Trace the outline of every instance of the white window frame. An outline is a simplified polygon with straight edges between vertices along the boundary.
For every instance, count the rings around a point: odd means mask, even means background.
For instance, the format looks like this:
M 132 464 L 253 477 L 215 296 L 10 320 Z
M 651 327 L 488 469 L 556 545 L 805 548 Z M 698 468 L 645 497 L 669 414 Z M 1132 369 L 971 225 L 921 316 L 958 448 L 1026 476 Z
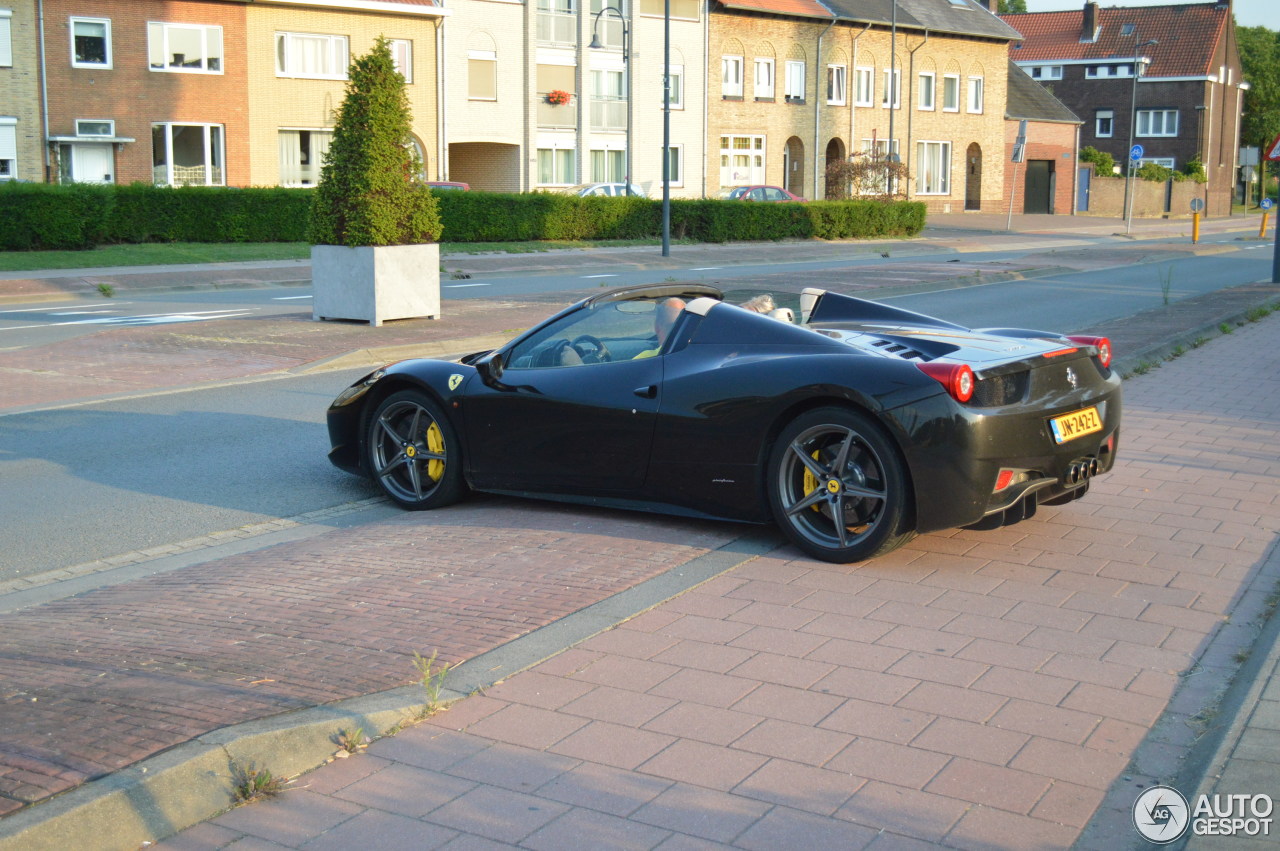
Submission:
M 985 104 L 984 77 L 980 75 L 971 75 L 968 79 L 968 84 L 966 92 L 966 111 L 971 114 L 983 114 Z
M 413 74 L 413 44 L 410 39 L 388 39 L 388 42 L 396 69 L 405 79 L 406 84 L 414 83 Z
M 326 153 L 333 138 L 333 128 L 281 127 L 277 132 L 283 158 L 283 137 L 287 134 L 298 134 L 305 132 L 311 134 L 308 152 L 315 161 L 309 163 L 304 167 L 300 162 L 297 174 L 288 174 L 282 161 L 280 165 L 280 185 L 287 187 L 312 187 L 318 184 L 323 164 L 324 154 L 318 150 L 322 147 Z M 320 145 L 316 134 L 326 134 L 328 144 Z M 301 154 L 301 141 L 300 134 L 297 138 L 298 149 Z M 311 183 L 303 179 L 308 176 L 312 178 Z M 289 140 L 296 138 L 291 135 Z
M 827 69 L 827 85 L 826 104 L 831 105 L 842 106 L 847 103 L 847 66 L 842 64 L 828 64 Z
M 572 147 L 552 147 L 540 147 L 536 149 L 536 161 L 535 176 L 538 180 L 537 185 L 542 186 L 573 186 L 576 182 L 576 171 L 577 167 L 576 150 Z M 544 152 L 550 155 L 551 163 L 551 180 L 546 182 L 542 181 L 542 160 Z M 568 154 L 568 165 L 563 164 L 562 160 L 564 154 Z
M 720 137 L 720 185 L 724 187 L 746 184 L 763 183 L 767 161 L 767 137 L 759 134 L 725 134 Z M 747 158 L 745 167 L 749 176 L 735 181 L 730 173 L 738 166 L 734 163 L 734 158 Z M 726 176 L 732 179 L 726 181 Z
M 956 74 L 944 74 L 942 92 L 943 92 L 942 107 L 943 112 L 957 113 L 960 111 L 961 97 L 960 75 Z M 948 83 L 953 84 L 953 89 L 954 99 L 951 105 L 948 105 Z
M 866 66 L 854 66 L 854 106 L 867 107 L 872 107 L 874 102 L 874 84 L 875 68 Z
M 223 75 L 225 63 L 225 51 L 222 26 L 155 21 L 147 21 L 148 71 L 160 73 L 181 73 Z M 173 55 L 169 43 L 170 34 L 172 30 L 196 31 L 200 33 L 203 53 L 202 64 L 198 67 L 175 66 L 168 63 Z M 158 68 L 152 61 L 152 55 L 158 46 L 163 65 Z M 217 59 L 217 68 L 209 68 L 211 59 Z M 158 37 L 159 45 L 154 44 Z M 216 44 L 216 56 L 213 48 Z
M 917 142 L 916 181 L 916 196 L 948 196 L 951 190 L 951 141 L 937 141 L 921 140 Z M 941 166 L 939 174 L 935 176 L 936 184 L 925 182 L 932 176 L 925 163 L 931 158 L 930 150 L 936 151 L 936 164 Z
M 754 73 L 753 96 L 757 99 L 773 99 L 775 95 L 775 63 L 773 58 L 754 58 Z
M 0 181 L 17 179 L 18 159 L 17 161 L 17 136 L 16 132 L 17 118 L 8 116 L 0 116 Z
M 1095 109 L 1095 132 L 1094 134 L 1096 138 L 1112 138 L 1114 133 L 1115 126 L 1114 113 L 1114 109 Z M 1107 121 L 1107 132 L 1103 133 L 1103 122 Z
M 112 28 L 111 19 L 89 17 L 73 16 L 69 18 L 70 50 L 71 66 L 75 68 L 98 69 L 113 69 Z M 105 62 L 84 62 L 76 60 L 76 48 L 75 44 L 76 32 L 76 27 L 78 23 L 104 24 L 105 56 Z
M 1149 163 L 1153 163 L 1171 169 L 1175 169 L 1176 159 L 1171 157 L 1145 157 L 1140 159 L 1139 166 Z
M 932 111 L 936 110 L 937 94 L 937 77 L 935 72 L 919 72 L 919 95 L 918 110 L 925 111 Z
M 684 65 L 669 65 L 670 91 L 670 109 L 685 109 L 684 97 L 685 83 Z
M 1111 63 L 1086 66 L 1085 73 L 1086 79 L 1128 79 L 1134 76 L 1134 63 L 1129 63 Z
M 496 102 L 498 98 L 497 67 L 497 58 L 496 51 L 480 50 L 469 50 L 468 55 L 467 100 L 481 102 Z M 471 71 L 475 62 L 484 62 L 492 64 L 485 66 L 493 73 L 493 96 L 475 94 L 471 86 L 472 80 Z
M 670 178 L 666 184 L 670 187 L 684 187 L 684 148 L 683 144 L 674 144 L 668 147 L 668 155 L 671 160 Z
M 785 66 L 785 100 L 797 102 L 803 102 L 806 98 L 806 83 L 807 67 L 805 62 L 800 60 L 787 60 Z
M 589 172 L 584 177 L 584 182 L 597 183 L 624 183 L 626 175 L 625 150 L 613 148 L 593 148 L 588 151 L 589 163 Z
M 281 78 L 346 80 L 350 60 L 348 36 L 320 33 L 306 33 L 294 31 L 276 31 L 275 38 L 276 76 Z M 295 39 L 321 39 L 326 42 L 328 64 L 338 70 L 327 73 L 303 73 L 293 69 L 293 51 L 290 46 Z
M 75 134 L 78 137 L 90 139 L 95 138 L 111 138 L 115 137 L 115 121 L 110 119 L 88 119 L 78 118 L 74 120 Z M 103 133 L 87 133 L 82 131 L 82 125 L 87 123 L 98 124 L 103 124 L 107 125 L 107 130 Z
M 722 55 L 722 97 L 743 97 L 743 57 L 739 55 Z
M 884 80 L 884 89 L 882 95 L 881 108 L 889 108 L 892 94 L 892 108 L 897 109 L 901 107 L 901 70 L 885 68 L 883 76 Z
M 5 8 L 0 8 L 0 67 L 13 67 L 12 53 L 11 19 L 13 14 L 11 9 Z
M 1177 137 L 1180 123 L 1179 109 L 1138 109 L 1136 116 L 1136 123 L 1135 136 L 1142 138 L 1170 138 Z M 1160 115 L 1160 132 L 1152 132 L 1153 120 L 1156 115 Z M 1168 128 L 1171 122 L 1172 126 L 1171 132 Z
M 155 122 L 151 125 L 153 136 L 156 128 L 166 128 L 165 137 L 166 152 L 165 156 L 166 182 L 155 184 L 168 186 L 188 185 L 226 186 L 226 125 L 197 122 L 174 122 Z M 174 127 L 186 127 L 203 128 L 205 161 L 203 165 L 205 169 L 206 179 L 203 184 L 179 184 L 174 182 L 174 168 L 172 143 L 173 139 L 173 132 Z M 213 179 L 214 160 L 220 165 L 216 166 L 220 171 L 218 181 Z M 219 131 L 217 135 L 216 156 L 212 136 L 214 127 Z

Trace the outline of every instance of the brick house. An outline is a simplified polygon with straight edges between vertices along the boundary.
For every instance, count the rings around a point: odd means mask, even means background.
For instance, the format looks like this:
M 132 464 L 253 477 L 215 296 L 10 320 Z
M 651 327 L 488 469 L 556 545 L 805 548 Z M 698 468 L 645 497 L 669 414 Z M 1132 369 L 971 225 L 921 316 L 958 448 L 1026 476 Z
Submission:
M 37 45 L 35 0 L 0 0 L 0 180 L 43 181 L 44 165 Z
M 1242 92 L 1248 87 L 1242 77 L 1230 1 L 1160 6 L 1098 8 L 1097 2 L 1086 2 L 1080 11 L 1032 13 L 1000 16 L 1023 36 L 1022 43 L 1011 48 L 1010 57 L 1084 120 L 1080 143 L 1110 153 L 1119 165 L 1127 162 L 1131 143 L 1143 146 L 1142 160 L 1180 169 L 1196 158 L 1203 163 L 1208 180 L 1202 187 L 1208 215 L 1226 215 L 1230 212 L 1239 143 Z
M 896 12 L 891 4 L 849 0 L 721 0 L 712 4 L 709 46 L 708 135 L 708 196 L 721 187 L 755 183 L 777 184 L 810 198 L 826 198 L 825 164 L 859 153 L 900 156 L 911 176 L 904 193 L 936 212 L 999 208 L 1005 169 L 1004 114 L 1008 45 L 1018 34 L 973 0 L 898 0 Z
M 1049 91 L 1011 61 L 1008 65 L 1008 82 L 1006 108 L 1006 172 L 1008 179 L 1005 189 L 1003 211 L 1008 213 L 1010 203 L 1014 213 L 1073 214 L 1077 200 L 1079 131 L 1082 121 Z M 1016 140 L 1023 121 L 1027 122 L 1022 163 L 1012 164 Z

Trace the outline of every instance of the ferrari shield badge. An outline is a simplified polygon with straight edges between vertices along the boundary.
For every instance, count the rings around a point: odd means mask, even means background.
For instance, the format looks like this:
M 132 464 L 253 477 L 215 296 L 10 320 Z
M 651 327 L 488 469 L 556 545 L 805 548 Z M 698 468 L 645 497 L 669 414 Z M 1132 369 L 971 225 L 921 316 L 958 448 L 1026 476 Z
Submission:
M 451 391 L 454 390 L 462 383 L 464 376 L 460 374 L 451 374 L 448 380 L 448 386 Z

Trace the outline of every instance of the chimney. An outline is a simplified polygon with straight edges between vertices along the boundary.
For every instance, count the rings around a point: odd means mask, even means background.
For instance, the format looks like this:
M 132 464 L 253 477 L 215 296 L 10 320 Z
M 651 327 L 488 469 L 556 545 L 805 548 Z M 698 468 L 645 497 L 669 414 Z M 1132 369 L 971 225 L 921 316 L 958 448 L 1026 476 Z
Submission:
M 1095 42 L 1098 23 L 1098 4 L 1092 0 L 1087 0 L 1084 6 L 1083 19 L 1080 42 Z

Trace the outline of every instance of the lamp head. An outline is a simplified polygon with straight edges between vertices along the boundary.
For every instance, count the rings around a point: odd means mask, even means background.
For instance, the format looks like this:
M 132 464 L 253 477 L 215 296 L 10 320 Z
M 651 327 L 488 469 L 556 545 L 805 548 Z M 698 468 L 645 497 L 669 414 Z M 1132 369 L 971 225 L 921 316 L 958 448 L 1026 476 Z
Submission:
M 601 49 L 604 47 L 600 41 L 597 33 L 593 32 L 592 39 L 589 45 L 588 44 L 588 49 Z

